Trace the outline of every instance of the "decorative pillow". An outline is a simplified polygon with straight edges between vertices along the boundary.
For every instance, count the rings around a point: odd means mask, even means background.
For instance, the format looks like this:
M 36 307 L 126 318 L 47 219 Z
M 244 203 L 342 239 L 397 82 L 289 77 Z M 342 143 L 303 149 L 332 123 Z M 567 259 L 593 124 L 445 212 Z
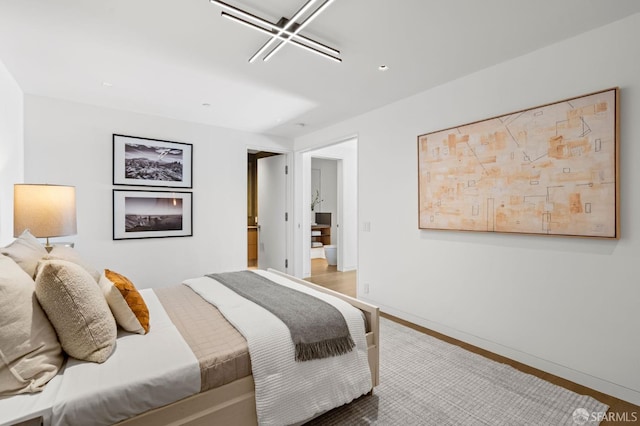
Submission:
M 43 260 L 36 278 L 35 292 L 38 299 L 56 331 L 63 349 L 68 354 L 78 359 L 102 363 L 109 357 L 115 347 L 117 330 L 117 326 L 105 299 L 97 283 L 85 269 L 74 263 L 62 260 Z
M 66 246 L 60 245 L 54 245 L 52 249 L 47 258 L 65 260 L 74 263 L 83 267 L 95 280 L 97 282 L 99 281 L 101 274 L 94 267 L 84 260 L 74 248 Z
M 0 254 L 0 396 L 37 392 L 42 390 L 47 382 L 55 376 L 62 365 L 64 357 L 54 329 L 39 304 L 34 293 L 34 282 L 13 260 L 6 256 Z
M 26 229 L 20 236 L 9 245 L 0 249 L 0 253 L 10 257 L 32 278 L 35 276 L 36 268 L 40 259 L 48 254 L 43 245 Z
M 144 300 L 131 281 L 125 277 L 115 272 L 106 269 L 102 275 L 99 282 L 105 297 L 118 325 L 120 325 L 124 330 L 140 334 L 146 334 L 149 330 L 149 312 Z

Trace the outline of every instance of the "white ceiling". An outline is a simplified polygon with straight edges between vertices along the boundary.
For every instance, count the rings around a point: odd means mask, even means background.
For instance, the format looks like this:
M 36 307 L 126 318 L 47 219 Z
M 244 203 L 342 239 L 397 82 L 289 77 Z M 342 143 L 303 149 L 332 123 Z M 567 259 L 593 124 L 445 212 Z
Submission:
M 301 33 L 340 50 L 343 63 L 336 63 L 288 45 L 267 62 L 248 63 L 248 59 L 266 40 L 267 36 L 221 17 L 221 8 L 203 0 L 0 0 L 0 58 L 25 92 L 224 127 L 289 137 L 295 137 L 334 123 L 614 21 L 640 11 L 640 0 L 337 0 Z M 306 0 L 225 0 L 231 4 L 274 22 L 294 14 Z M 391 69 L 383 73 L 377 68 L 384 63 Z

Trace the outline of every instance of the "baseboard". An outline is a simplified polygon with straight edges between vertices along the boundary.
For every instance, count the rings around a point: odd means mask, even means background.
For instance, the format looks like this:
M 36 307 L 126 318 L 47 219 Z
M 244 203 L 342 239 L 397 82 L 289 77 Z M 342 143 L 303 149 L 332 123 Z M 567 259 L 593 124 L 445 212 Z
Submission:
M 365 297 L 357 297 L 365 302 L 379 306 L 381 311 L 453 338 L 516 361 L 529 366 L 549 373 L 592 389 L 631 403 L 635 405 L 640 405 L 640 391 L 628 388 L 557 363 L 478 337 L 449 327 L 384 305 Z
M 357 270 L 357 266 L 343 266 L 342 269 L 338 270 L 341 272 L 347 272 L 355 270 Z

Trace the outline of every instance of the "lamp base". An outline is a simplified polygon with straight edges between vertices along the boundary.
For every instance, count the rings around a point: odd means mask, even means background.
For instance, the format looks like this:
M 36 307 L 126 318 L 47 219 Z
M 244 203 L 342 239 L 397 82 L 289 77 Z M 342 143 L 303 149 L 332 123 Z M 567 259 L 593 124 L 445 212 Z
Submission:
M 47 241 L 44 246 L 44 247 L 49 253 L 56 246 L 63 246 L 67 247 L 74 248 L 75 243 L 73 242 L 56 242 L 52 244 L 50 244 L 48 240 Z

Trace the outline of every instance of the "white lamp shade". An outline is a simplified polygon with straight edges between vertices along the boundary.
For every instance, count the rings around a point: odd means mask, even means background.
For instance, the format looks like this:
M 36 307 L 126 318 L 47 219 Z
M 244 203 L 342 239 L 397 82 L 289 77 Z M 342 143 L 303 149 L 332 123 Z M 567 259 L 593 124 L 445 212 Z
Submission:
M 76 216 L 75 187 L 69 186 L 29 184 L 15 184 L 14 189 L 14 236 L 18 237 L 25 229 L 29 229 L 30 233 L 36 237 L 43 238 L 73 235 L 77 233 Z

